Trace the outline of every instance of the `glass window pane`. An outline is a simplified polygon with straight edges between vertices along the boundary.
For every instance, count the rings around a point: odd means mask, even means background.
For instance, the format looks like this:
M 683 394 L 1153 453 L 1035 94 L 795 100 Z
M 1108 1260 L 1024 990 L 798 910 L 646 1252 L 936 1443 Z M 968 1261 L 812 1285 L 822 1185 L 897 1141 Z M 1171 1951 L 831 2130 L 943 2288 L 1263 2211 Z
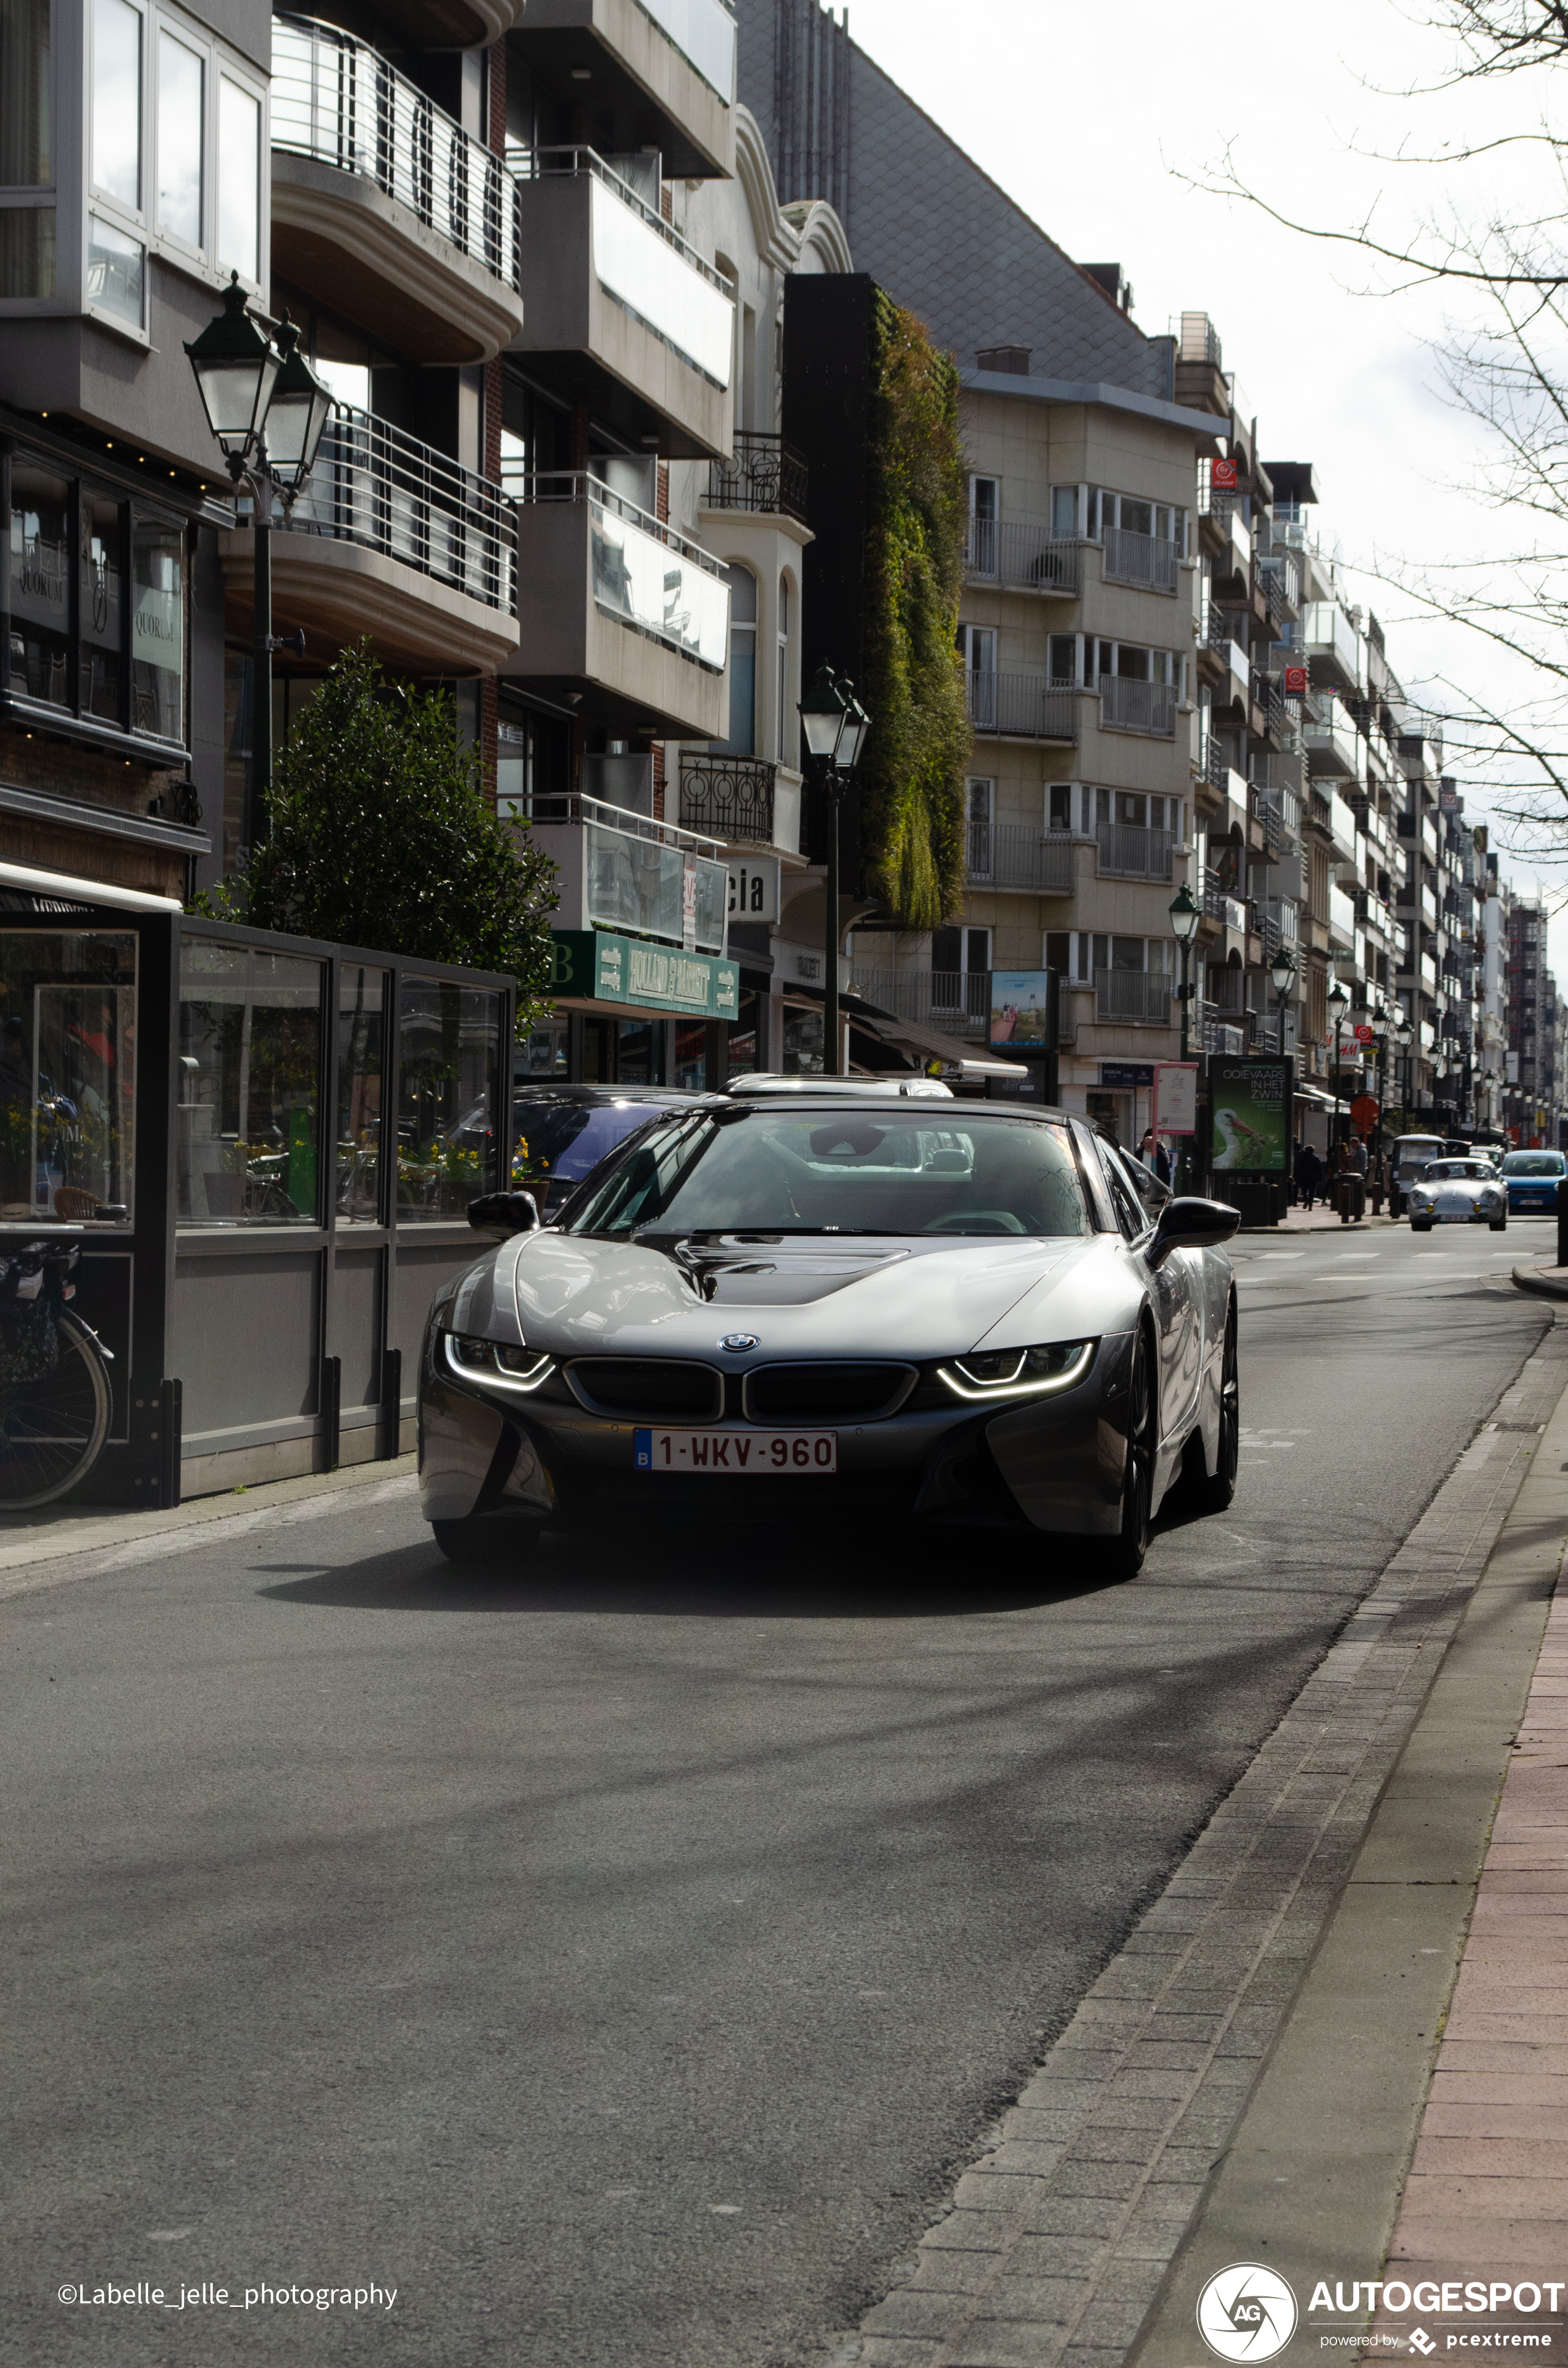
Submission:
M 218 135 L 218 260 L 222 270 L 233 269 L 252 283 L 259 279 L 259 216 L 260 113 L 258 100 L 226 77 L 221 77 Z
M 340 973 L 336 1136 L 338 1158 L 337 1212 L 339 1223 L 377 1223 L 380 1219 L 382 1126 L 382 1089 L 387 973 L 359 965 L 345 965 Z
M 95 215 L 89 221 L 87 292 L 88 302 L 138 329 L 143 325 L 144 249 L 139 242 Z
M 403 982 L 398 1047 L 397 1211 L 399 1223 L 462 1221 L 471 1199 L 500 1188 L 498 1146 L 502 1109 L 500 1052 L 501 995 L 452 982 L 405 975 Z
M 51 34 L 51 0 L 4 0 L 0 7 L 0 188 L 51 187 L 53 179 L 51 152 L 52 109 Z
M 132 933 L 17 930 L 0 931 L 0 1222 L 48 1218 L 76 1224 L 129 1224 L 132 1201 L 137 940 Z
M 164 29 L 159 44 L 158 151 L 158 217 L 162 226 L 199 249 L 202 241 L 201 200 L 204 139 L 203 59 Z
M 9 683 L 14 689 L 61 707 L 69 705 L 69 484 L 19 452 L 14 457 L 11 472 Z
M 85 484 L 81 492 L 78 610 L 80 635 L 80 706 L 83 712 L 118 723 L 121 721 L 123 605 L 122 600 L 124 506 Z
M 142 16 L 127 0 L 95 0 L 93 15 L 93 77 L 92 179 L 103 191 L 132 209 L 141 208 L 142 149 Z
M 176 1117 L 176 1212 L 182 1224 L 310 1225 L 317 1220 L 322 962 L 187 937 L 182 945 L 180 995 L 180 1079 Z
M 134 608 L 131 647 L 133 703 L 132 729 L 183 742 L 183 669 L 184 649 L 183 577 L 184 542 L 182 529 L 138 517 L 133 529 Z

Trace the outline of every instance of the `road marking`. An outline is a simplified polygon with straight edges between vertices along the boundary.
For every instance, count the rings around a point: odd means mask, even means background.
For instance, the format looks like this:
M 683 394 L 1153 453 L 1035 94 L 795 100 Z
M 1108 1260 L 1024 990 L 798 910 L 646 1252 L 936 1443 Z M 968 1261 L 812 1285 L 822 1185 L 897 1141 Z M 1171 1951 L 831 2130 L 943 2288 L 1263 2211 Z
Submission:
M 1305 1257 L 1306 1253 L 1302 1251 L 1289 1252 L 1276 1250 L 1254 1254 L 1256 1258 L 1262 1259 L 1298 1258 Z

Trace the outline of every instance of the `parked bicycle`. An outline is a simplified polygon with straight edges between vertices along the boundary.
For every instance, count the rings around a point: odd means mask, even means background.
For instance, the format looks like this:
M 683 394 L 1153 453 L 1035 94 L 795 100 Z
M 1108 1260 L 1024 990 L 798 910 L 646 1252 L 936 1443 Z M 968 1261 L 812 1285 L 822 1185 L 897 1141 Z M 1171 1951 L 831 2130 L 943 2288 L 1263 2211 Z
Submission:
M 0 1257 L 0 1512 L 29 1510 L 51 1502 L 87 1476 L 102 1451 L 108 1426 L 110 1395 L 107 1366 L 113 1355 L 68 1304 L 75 1292 L 71 1277 L 80 1258 L 80 1244 L 57 1241 L 30 1242 L 11 1257 Z

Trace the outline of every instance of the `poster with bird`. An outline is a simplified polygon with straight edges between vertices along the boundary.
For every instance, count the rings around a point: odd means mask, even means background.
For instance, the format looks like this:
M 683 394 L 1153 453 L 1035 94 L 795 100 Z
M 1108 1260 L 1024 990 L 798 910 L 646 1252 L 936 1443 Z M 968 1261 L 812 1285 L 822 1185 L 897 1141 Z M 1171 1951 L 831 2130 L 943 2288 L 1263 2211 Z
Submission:
M 1210 1108 L 1212 1114 L 1211 1168 L 1216 1172 L 1269 1175 L 1288 1172 L 1292 1064 L 1278 1061 L 1215 1059 L 1210 1063 Z

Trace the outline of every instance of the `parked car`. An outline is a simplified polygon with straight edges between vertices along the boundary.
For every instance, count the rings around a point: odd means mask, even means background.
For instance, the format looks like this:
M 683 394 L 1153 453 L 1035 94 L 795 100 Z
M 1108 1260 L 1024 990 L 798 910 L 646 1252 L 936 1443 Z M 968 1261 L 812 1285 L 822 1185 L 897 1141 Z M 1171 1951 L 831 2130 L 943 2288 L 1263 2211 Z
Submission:
M 436 1299 L 420 1366 L 422 1507 L 444 1552 L 458 1559 L 483 1544 L 487 1514 L 510 1515 L 517 1554 L 550 1522 L 661 1518 L 744 1537 L 745 1524 L 801 1514 L 826 1525 L 854 1514 L 995 1526 L 1037 1543 L 1051 1571 L 1136 1571 L 1155 1509 L 1179 1479 L 1198 1509 L 1221 1509 L 1234 1490 L 1239 1429 L 1236 1304 L 1226 1242 L 1239 1221 L 1233 1207 L 1169 1194 L 1077 1120 L 1053 1110 L 846 1092 L 835 1081 L 824 1091 L 702 1098 L 640 1129 L 537 1228 L 523 1198 L 475 1203 L 475 1224 L 519 1225 Z
M 512 1185 L 531 1191 L 542 1217 L 640 1128 L 675 1109 L 702 1102 L 703 1095 L 684 1088 L 627 1085 L 529 1085 L 525 1079 L 516 1086 L 513 1105 Z
M 1503 1156 L 1501 1173 L 1506 1190 L 1509 1212 L 1523 1214 L 1555 1213 L 1559 1182 L 1568 1169 L 1568 1161 L 1562 1153 L 1541 1150 L 1511 1150 Z
M 1408 1203 L 1412 1232 L 1426 1233 L 1436 1224 L 1487 1223 L 1494 1231 L 1505 1230 L 1507 1215 L 1507 1198 L 1505 1186 L 1490 1162 L 1483 1157 L 1442 1158 L 1428 1163 L 1409 1190 Z

